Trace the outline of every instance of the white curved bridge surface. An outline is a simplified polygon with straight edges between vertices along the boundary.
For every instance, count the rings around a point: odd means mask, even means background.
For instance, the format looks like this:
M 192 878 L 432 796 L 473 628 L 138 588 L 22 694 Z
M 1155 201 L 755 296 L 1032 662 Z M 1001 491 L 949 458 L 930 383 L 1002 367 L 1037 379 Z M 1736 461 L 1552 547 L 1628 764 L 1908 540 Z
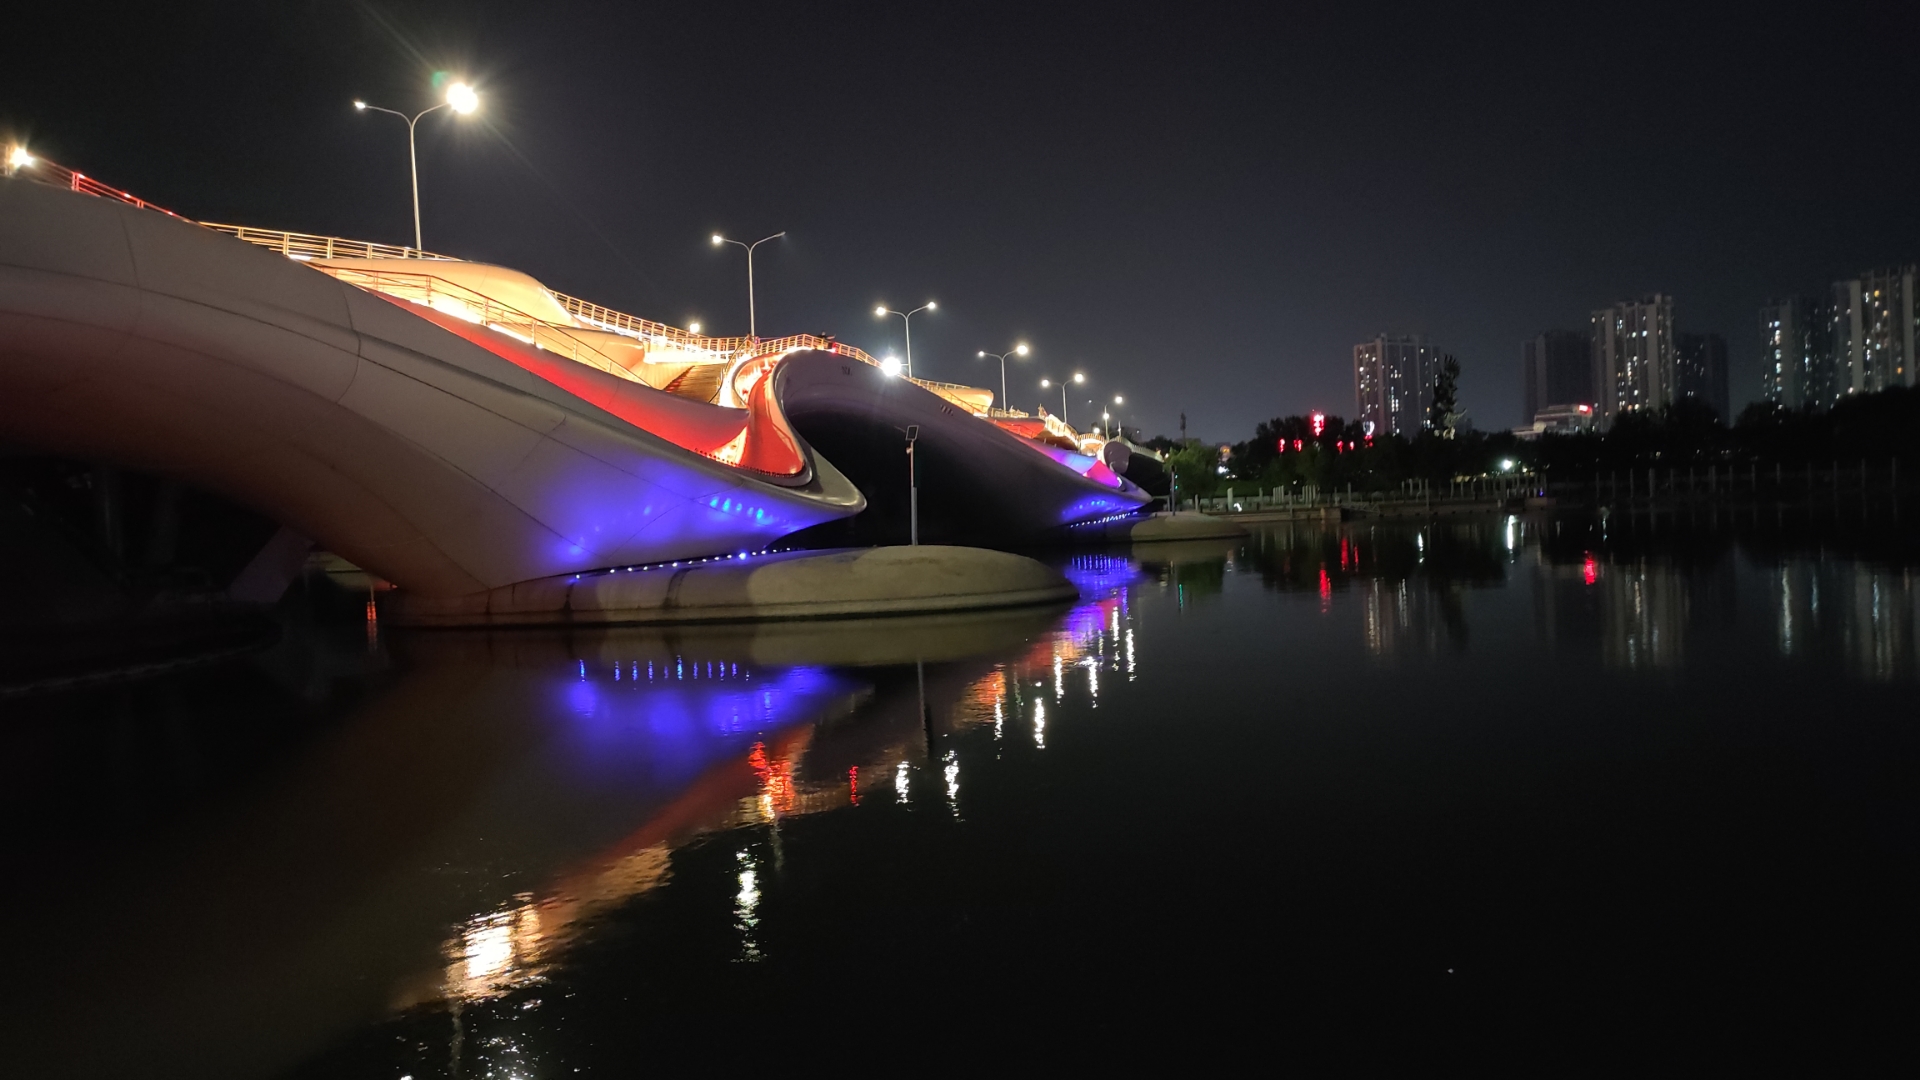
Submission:
M 170 474 L 255 508 L 382 577 L 424 595 L 459 595 L 557 574 L 762 548 L 787 532 L 859 512 L 864 499 L 833 467 L 800 445 L 805 467 L 785 477 L 738 467 L 675 443 L 589 401 L 659 393 L 584 367 L 568 391 L 464 334 L 272 252 L 153 211 L 18 180 L 0 180 L 0 442 Z

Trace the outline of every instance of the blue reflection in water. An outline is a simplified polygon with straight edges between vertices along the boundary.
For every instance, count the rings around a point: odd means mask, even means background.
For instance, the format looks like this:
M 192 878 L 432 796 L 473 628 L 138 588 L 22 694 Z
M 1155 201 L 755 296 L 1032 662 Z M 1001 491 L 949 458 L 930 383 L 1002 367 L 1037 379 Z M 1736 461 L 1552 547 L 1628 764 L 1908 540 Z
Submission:
M 1146 577 L 1135 560 L 1122 556 L 1095 553 L 1074 556 L 1059 568 L 1064 577 L 1079 588 L 1083 599 L 1092 600 L 1104 598 L 1127 586 L 1142 580 Z
M 690 779 L 717 762 L 740 754 L 742 737 L 762 735 L 814 719 L 829 702 L 854 690 L 856 683 L 822 668 L 807 666 L 759 669 L 734 662 L 677 657 L 670 664 L 640 666 L 638 661 L 622 660 L 597 667 L 582 662 L 583 674 L 549 683 L 551 698 L 564 703 L 574 741 L 585 754 L 582 763 L 597 770 L 635 758 L 645 758 L 654 780 Z

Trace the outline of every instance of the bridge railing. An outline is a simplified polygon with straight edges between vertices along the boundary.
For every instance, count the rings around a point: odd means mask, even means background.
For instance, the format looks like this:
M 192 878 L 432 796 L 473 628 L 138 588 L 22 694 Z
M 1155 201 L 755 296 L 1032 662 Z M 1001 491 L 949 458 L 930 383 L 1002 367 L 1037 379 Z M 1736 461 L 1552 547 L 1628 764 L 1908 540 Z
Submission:
M 278 252 L 290 258 L 303 261 L 314 259 L 402 259 L 448 261 L 461 261 L 452 257 L 405 246 L 391 245 L 334 237 L 216 223 L 201 223 L 206 227 Z
M 399 299 L 414 302 L 497 331 L 544 350 L 561 355 L 629 381 L 640 381 L 636 375 L 593 346 L 583 343 L 559 327 L 468 288 L 427 272 L 372 270 L 355 268 L 315 267 L 340 281 Z
M 27 179 L 43 184 L 121 202 L 144 209 L 152 210 L 183 220 L 187 220 L 180 215 L 46 159 L 31 155 L 22 147 L 14 145 L 6 147 L 4 160 L 0 160 L 0 168 L 6 176 Z
M 700 335 L 684 329 L 631 315 L 574 297 L 549 290 L 554 299 L 574 317 L 596 328 L 671 343 L 686 349 L 711 352 L 731 357 L 750 345 L 753 339 L 744 337 L 712 337 Z

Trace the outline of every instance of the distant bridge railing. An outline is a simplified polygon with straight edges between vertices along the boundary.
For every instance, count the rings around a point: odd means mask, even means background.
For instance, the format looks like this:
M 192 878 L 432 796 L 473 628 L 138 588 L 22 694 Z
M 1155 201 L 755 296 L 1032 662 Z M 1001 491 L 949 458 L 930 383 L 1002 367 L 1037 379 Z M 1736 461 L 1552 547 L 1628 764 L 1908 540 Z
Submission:
M 700 335 L 681 328 L 634 316 L 571 296 L 549 290 L 554 299 L 574 317 L 599 329 L 672 343 L 685 349 L 707 351 L 730 357 L 749 345 L 754 339 L 742 337 L 719 338 Z
M 183 220 L 182 216 L 46 159 L 34 156 L 17 144 L 6 147 L 5 159 L 0 161 L 0 168 L 5 176 L 23 178 L 43 184 L 125 203 L 144 209 L 149 209 Z
M 425 251 L 417 248 L 341 238 L 217 223 L 201 223 L 206 227 L 278 252 L 290 258 L 302 261 L 313 259 L 404 259 L 448 261 L 460 261 L 453 257 Z

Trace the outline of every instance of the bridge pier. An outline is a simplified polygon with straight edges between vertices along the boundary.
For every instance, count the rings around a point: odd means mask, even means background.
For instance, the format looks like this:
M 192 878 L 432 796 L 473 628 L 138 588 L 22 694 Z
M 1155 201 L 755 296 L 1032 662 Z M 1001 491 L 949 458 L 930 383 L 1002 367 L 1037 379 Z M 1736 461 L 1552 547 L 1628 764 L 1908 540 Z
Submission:
M 925 545 L 827 551 L 804 551 L 540 579 L 464 596 L 445 598 L 397 592 L 387 617 L 393 625 L 420 627 L 670 624 L 862 617 L 966 611 L 1068 602 L 1078 597 L 1078 589 L 1057 572 L 1030 558 L 987 549 Z

